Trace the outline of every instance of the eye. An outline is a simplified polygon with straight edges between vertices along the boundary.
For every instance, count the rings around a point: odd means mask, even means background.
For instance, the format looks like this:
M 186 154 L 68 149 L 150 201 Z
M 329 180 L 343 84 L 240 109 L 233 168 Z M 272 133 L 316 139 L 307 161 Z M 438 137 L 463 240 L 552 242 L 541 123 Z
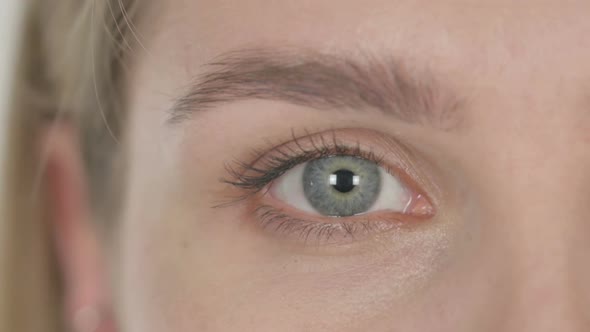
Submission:
M 434 188 L 425 172 L 420 154 L 410 149 L 393 138 L 378 132 L 350 128 L 297 136 L 293 131 L 291 141 L 279 143 L 254 152 L 250 162 L 237 161 L 237 168 L 227 167 L 231 179 L 221 180 L 237 189 L 238 195 L 229 203 L 244 202 L 244 215 L 268 235 L 293 243 L 326 245 L 331 246 L 359 242 L 404 226 L 410 227 L 434 217 L 435 209 L 424 188 Z
M 420 216 L 432 214 L 432 207 L 427 199 L 373 161 L 354 156 L 330 156 L 309 161 L 296 166 L 278 178 L 272 186 L 270 192 L 276 198 L 296 209 L 312 214 L 331 217 L 350 217 L 378 211 L 388 211 L 393 213 Z

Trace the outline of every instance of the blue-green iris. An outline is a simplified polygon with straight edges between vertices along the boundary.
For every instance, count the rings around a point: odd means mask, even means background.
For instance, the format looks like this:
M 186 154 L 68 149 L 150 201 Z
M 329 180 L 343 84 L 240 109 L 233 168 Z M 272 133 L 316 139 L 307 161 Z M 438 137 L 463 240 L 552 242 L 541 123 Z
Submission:
M 308 162 L 303 173 L 303 186 L 305 195 L 310 204 L 320 213 L 327 216 L 344 217 L 363 213 L 370 209 L 375 202 L 380 192 L 381 186 L 381 176 L 379 167 L 375 163 L 365 159 L 349 156 L 333 156 L 318 159 Z

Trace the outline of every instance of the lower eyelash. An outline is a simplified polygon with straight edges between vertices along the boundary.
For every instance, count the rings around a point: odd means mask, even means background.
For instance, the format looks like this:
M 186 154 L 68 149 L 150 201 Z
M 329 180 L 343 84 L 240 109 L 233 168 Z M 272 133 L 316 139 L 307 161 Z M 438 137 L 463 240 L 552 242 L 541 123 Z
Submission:
M 314 242 L 318 245 L 335 244 L 340 245 L 355 241 L 360 237 L 376 234 L 387 229 L 397 228 L 396 224 L 389 221 L 372 221 L 360 219 L 344 221 L 343 218 L 331 218 L 330 222 L 315 221 L 311 221 L 293 217 L 269 205 L 263 205 L 253 210 L 263 229 L 287 238 L 292 238 L 307 245 Z

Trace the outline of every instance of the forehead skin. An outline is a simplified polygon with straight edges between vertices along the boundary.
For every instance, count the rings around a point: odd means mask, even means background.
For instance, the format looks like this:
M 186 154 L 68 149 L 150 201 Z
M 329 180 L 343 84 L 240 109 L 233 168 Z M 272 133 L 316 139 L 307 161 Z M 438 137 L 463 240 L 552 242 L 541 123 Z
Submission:
M 590 289 L 585 285 L 590 276 L 584 253 L 590 251 L 590 204 L 590 29 L 590 1 L 429 0 L 409 1 L 374 0 L 224 1 L 168 0 L 156 2 L 155 19 L 142 26 L 143 42 L 130 86 L 129 171 L 128 205 L 124 215 L 120 264 L 122 308 L 130 331 L 346 331 L 588 331 Z M 352 258 L 332 261 L 319 268 L 318 258 L 280 264 L 280 259 L 261 250 L 266 247 L 243 235 L 230 235 L 232 211 L 211 212 L 209 203 L 223 170 L 223 162 L 240 151 L 249 148 L 263 139 L 290 132 L 281 116 L 286 113 L 295 125 L 358 125 L 391 132 L 414 142 L 441 162 L 440 171 L 459 193 L 453 209 L 440 219 L 446 231 L 421 238 L 416 260 L 407 264 L 394 255 L 346 278 L 344 273 L 321 273 L 354 262 Z M 212 59 L 231 50 L 261 46 L 266 48 L 299 47 L 329 54 L 367 53 L 395 57 L 429 72 L 464 101 L 460 110 L 463 120 L 460 130 L 448 132 L 376 119 L 366 115 L 338 118 L 307 112 L 281 113 L 267 104 L 236 103 L 202 114 L 193 122 L 174 128 L 166 125 L 167 112 Z M 418 282 L 405 280 L 404 272 L 421 280 L 422 292 L 412 292 Z

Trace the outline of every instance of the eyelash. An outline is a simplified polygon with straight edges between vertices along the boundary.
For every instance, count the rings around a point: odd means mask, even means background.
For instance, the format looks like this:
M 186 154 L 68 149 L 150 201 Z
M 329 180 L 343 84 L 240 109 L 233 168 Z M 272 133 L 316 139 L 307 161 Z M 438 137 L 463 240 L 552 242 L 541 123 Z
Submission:
M 255 209 L 255 213 L 259 216 L 261 225 L 265 229 L 269 229 L 275 233 L 282 235 L 294 235 L 297 239 L 302 240 L 304 244 L 308 244 L 310 239 L 314 237 L 318 244 L 330 243 L 330 240 L 337 235 L 353 240 L 360 235 L 369 234 L 374 234 L 379 229 L 383 229 L 382 223 L 366 220 L 327 222 L 317 222 L 293 217 L 271 206 L 263 205 Z M 397 226 L 389 222 L 389 228 Z
M 273 182 L 288 171 L 298 165 L 315 159 L 333 156 L 352 156 L 361 158 L 374 162 L 392 175 L 398 173 L 384 162 L 384 156 L 362 148 L 359 141 L 354 144 L 343 144 L 339 142 L 335 131 L 325 132 L 313 135 L 308 132 L 303 136 L 297 137 L 292 130 L 292 140 L 265 151 L 259 150 L 252 151 L 251 163 L 237 161 L 225 166 L 230 177 L 220 180 L 224 183 L 239 189 L 243 194 L 217 206 L 227 206 L 245 200 L 270 188 Z M 370 220 L 364 216 L 341 218 L 329 217 L 322 221 L 308 220 L 293 216 L 268 204 L 262 204 L 252 209 L 263 229 L 267 229 L 277 234 L 302 240 L 306 245 L 312 237 L 320 244 L 330 243 L 331 239 L 338 235 L 350 241 L 359 236 L 378 233 L 377 229 L 381 230 L 400 227 L 398 223 L 392 222 L 392 218 L 388 215 L 387 221 L 381 220 Z
M 373 162 L 389 171 L 391 171 L 383 164 L 383 156 L 379 156 L 371 151 L 365 151 L 361 149 L 359 142 L 353 147 L 338 142 L 335 131 L 331 131 L 331 144 L 327 142 L 324 133 L 315 138 L 309 133 L 302 137 L 296 137 L 292 130 L 292 141 L 288 143 L 282 144 L 272 150 L 270 154 L 266 152 L 262 152 L 258 150 L 253 151 L 254 163 L 248 163 L 240 161 L 235 161 L 233 165 L 227 165 L 226 169 L 229 174 L 229 179 L 221 179 L 222 182 L 247 191 L 245 195 L 238 197 L 234 201 L 239 201 L 259 192 L 282 175 L 297 165 L 313 160 L 326 157 L 337 156 L 352 156 L 362 158 Z M 304 146 L 306 138 L 311 147 L 307 150 Z

